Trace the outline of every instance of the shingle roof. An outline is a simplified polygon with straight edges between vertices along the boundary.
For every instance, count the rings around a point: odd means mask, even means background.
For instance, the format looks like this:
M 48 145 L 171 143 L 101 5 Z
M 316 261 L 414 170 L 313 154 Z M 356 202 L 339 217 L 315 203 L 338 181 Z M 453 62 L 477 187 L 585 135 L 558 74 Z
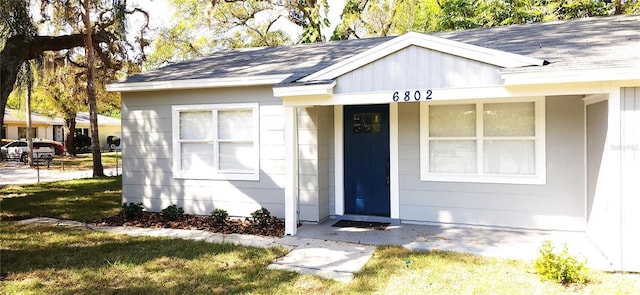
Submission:
M 484 47 L 542 59 L 551 63 L 539 69 L 580 68 L 625 65 L 633 63 L 640 65 L 640 15 L 619 15 L 621 16 L 597 17 L 542 23 L 497 27 L 486 29 L 476 29 L 460 31 L 435 33 L 434 36 Z M 532 69 L 511 69 L 513 71 Z
M 596 17 L 572 20 L 446 32 L 432 33 L 433 36 L 541 59 L 551 62 L 534 70 L 574 69 L 636 64 L 640 65 L 640 15 L 621 15 L 608 17 Z M 394 37 L 364 39 L 275 47 L 263 47 L 220 51 L 208 56 L 168 66 L 146 73 L 130 77 L 122 83 L 224 78 L 265 75 L 292 74 L 284 83 L 289 83 L 379 45 Z M 533 68 L 529 67 L 525 69 L 507 69 L 507 71 L 529 71 Z
M 394 37 L 386 37 L 308 44 L 287 46 L 250 48 L 219 51 L 209 56 L 198 58 L 192 60 L 171 65 L 146 73 L 129 77 L 125 82 L 146 82 L 176 80 L 222 78 L 245 76 L 293 74 L 288 80 L 296 80 L 311 73 L 336 63 L 381 44 Z

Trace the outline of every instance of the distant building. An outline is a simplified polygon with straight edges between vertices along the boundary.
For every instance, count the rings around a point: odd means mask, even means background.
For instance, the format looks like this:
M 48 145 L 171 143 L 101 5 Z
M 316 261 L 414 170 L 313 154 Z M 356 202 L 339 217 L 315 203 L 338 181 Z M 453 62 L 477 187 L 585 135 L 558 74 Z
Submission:
M 33 138 L 52 140 L 59 142 L 63 142 L 64 137 L 63 130 L 64 121 L 62 118 L 45 116 L 35 113 L 31 113 L 32 127 L 32 134 Z M 26 138 L 26 114 L 22 113 L 18 110 L 5 108 L 4 123 L 2 127 L 2 139 L 22 139 Z M 121 119 L 100 115 L 98 115 L 98 126 L 101 146 L 105 146 L 107 136 L 121 133 Z M 85 112 L 79 112 L 76 118 L 76 128 L 75 132 L 90 136 L 90 126 L 89 113 Z

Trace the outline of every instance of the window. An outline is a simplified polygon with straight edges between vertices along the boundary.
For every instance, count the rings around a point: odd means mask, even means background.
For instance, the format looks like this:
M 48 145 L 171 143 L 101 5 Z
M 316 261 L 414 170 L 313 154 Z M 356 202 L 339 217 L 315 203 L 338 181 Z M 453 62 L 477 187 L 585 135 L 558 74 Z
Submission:
M 27 138 L 27 128 L 25 127 L 18 127 L 18 138 Z M 33 126 L 31 136 L 32 134 L 32 138 L 37 138 L 37 128 L 34 127 Z
M 75 128 L 74 132 L 75 136 L 82 135 L 89 136 L 89 128 Z
M 468 102 L 443 104 L 438 102 L 424 103 L 421 106 L 421 179 L 425 181 L 491 182 L 500 183 L 520 183 L 541 184 L 545 182 L 544 132 L 544 98 L 503 101 Z
M 173 106 L 173 134 L 174 176 L 178 178 L 243 180 L 259 180 L 259 116 L 257 104 L 222 104 L 213 105 Z

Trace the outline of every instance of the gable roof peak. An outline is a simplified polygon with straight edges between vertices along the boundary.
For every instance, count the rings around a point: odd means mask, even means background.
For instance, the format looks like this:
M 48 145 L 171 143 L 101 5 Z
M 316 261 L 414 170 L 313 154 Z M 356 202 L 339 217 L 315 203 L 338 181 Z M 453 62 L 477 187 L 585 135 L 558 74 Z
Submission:
M 411 46 L 418 46 L 423 48 L 437 51 L 505 68 L 510 68 L 530 66 L 541 66 L 547 63 L 546 61 L 539 59 L 492 49 L 456 41 L 449 40 L 425 34 L 414 32 L 409 32 L 394 38 L 368 50 L 328 67 L 300 79 L 301 82 L 308 82 L 316 80 L 330 80 L 370 63 Z

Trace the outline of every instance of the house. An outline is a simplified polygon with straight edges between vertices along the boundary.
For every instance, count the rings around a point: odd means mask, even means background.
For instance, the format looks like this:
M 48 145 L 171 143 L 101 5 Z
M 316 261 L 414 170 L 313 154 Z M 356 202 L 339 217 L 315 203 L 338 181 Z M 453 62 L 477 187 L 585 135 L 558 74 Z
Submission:
M 31 116 L 32 124 L 32 137 L 37 138 L 46 139 L 61 142 L 64 140 L 63 131 L 64 120 L 62 118 L 45 116 L 32 112 Z M 13 139 L 13 140 L 26 138 L 26 114 L 22 113 L 18 110 L 5 108 L 4 125 L 2 131 L 2 139 Z M 119 135 L 121 130 L 121 124 L 120 119 L 102 115 L 98 115 L 98 129 L 101 145 L 106 144 L 106 138 L 111 135 Z M 76 117 L 76 128 L 75 132 L 90 136 L 90 121 L 88 112 L 79 112 Z
M 263 206 L 286 221 L 286 233 L 295 236 L 298 222 L 321 222 L 329 218 L 375 220 L 408 223 L 585 232 L 619 270 L 640 271 L 639 239 L 640 215 L 640 15 L 626 15 L 427 34 L 410 33 L 400 36 L 301 45 L 228 50 L 142 74 L 109 85 L 109 90 L 122 92 L 122 118 L 124 142 L 123 202 L 142 202 L 148 210 L 158 211 L 174 203 L 193 214 L 209 214 L 216 207 L 242 217 Z

